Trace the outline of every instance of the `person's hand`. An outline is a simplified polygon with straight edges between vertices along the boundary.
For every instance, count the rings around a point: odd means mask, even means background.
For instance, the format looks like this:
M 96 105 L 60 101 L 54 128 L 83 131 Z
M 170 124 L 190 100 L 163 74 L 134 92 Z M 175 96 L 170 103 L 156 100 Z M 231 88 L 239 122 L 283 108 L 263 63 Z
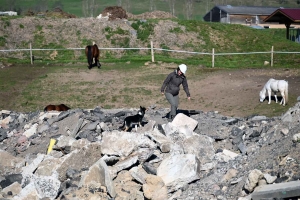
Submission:
M 164 95 L 164 92 L 161 92 L 162 95 Z
M 192 98 L 188 97 L 188 101 L 189 100 Z

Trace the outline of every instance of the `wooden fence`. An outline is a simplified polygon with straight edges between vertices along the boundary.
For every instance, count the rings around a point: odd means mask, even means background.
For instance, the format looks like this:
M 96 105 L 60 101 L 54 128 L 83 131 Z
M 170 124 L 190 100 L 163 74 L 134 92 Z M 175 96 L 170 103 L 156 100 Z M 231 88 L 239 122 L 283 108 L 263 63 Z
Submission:
M 151 40 L 150 48 L 98 48 L 101 50 L 151 50 L 151 61 L 155 63 L 155 51 L 164 51 L 169 52 L 184 53 L 189 54 L 206 55 L 211 56 L 211 66 L 215 68 L 215 64 L 216 56 L 236 55 L 240 55 L 261 54 L 269 54 L 270 56 L 270 66 L 274 66 L 274 54 L 300 54 L 300 52 L 288 52 L 274 51 L 274 47 L 272 46 L 269 51 L 261 52 L 249 52 L 229 53 L 216 53 L 214 47 L 211 52 L 212 53 L 204 52 L 195 52 L 180 50 L 174 50 L 158 48 L 154 48 L 153 46 L 153 42 Z M 0 52 L 11 52 L 24 51 L 28 51 L 30 52 L 30 56 L 31 64 L 33 64 L 34 60 L 33 51 L 52 51 L 57 50 L 55 51 L 64 50 L 83 50 L 86 48 L 76 48 L 56 49 L 33 49 L 31 44 L 30 42 L 29 49 L 18 49 L 0 50 Z

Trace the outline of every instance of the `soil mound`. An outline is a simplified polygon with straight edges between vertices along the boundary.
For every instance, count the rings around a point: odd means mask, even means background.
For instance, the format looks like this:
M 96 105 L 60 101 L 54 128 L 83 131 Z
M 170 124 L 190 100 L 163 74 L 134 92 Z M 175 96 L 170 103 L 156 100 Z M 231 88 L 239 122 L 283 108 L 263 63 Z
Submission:
M 178 18 L 170 13 L 162 11 L 154 11 L 152 12 L 147 12 L 140 14 L 136 15 L 129 13 L 127 13 L 128 17 L 128 18 L 133 19 L 163 19 Z
M 26 16 L 34 16 L 47 17 L 64 18 L 77 18 L 76 15 L 67 13 L 68 12 L 65 12 L 61 9 L 57 7 L 58 8 L 55 8 L 51 11 L 40 12 L 34 13 L 33 11 L 29 10 L 27 11 Z
M 109 20 L 122 19 L 127 19 L 127 15 L 125 10 L 122 7 L 118 6 L 108 6 L 110 7 L 106 7 L 101 13 L 102 17 L 107 17 L 107 15 Z

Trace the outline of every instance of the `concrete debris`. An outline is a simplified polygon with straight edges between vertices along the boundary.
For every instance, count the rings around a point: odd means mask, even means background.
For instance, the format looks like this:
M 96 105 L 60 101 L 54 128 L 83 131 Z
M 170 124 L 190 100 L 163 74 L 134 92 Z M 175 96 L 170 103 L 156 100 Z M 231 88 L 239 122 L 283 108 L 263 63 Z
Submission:
M 237 199 L 288 198 L 299 197 L 300 161 L 300 138 L 299 133 L 300 101 L 294 106 L 281 116 L 270 118 L 263 116 L 254 116 L 242 118 L 234 118 L 223 116 L 217 112 L 180 112 L 170 124 L 165 117 L 168 110 L 154 106 L 147 111 L 143 120 L 144 127 L 132 128 L 130 132 L 119 131 L 118 127 L 122 124 L 126 116 L 136 114 L 137 109 L 113 109 L 107 110 L 98 108 L 86 110 L 76 109 L 55 113 L 39 111 L 31 113 L 21 113 L 5 110 L 0 111 L 0 198 L 7 199 L 149 199 L 155 200 L 174 199 L 222 199 L 226 200 Z M 51 151 L 47 150 L 51 141 Z

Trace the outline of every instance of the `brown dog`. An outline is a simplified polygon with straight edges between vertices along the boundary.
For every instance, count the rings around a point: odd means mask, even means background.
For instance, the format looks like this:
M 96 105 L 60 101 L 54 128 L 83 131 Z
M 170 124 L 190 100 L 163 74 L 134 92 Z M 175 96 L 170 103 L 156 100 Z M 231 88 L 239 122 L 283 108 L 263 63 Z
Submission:
M 47 111 L 54 111 L 52 110 L 61 111 L 66 111 L 70 109 L 69 107 L 63 104 L 59 104 L 61 105 L 49 105 L 44 108 L 45 113 Z

